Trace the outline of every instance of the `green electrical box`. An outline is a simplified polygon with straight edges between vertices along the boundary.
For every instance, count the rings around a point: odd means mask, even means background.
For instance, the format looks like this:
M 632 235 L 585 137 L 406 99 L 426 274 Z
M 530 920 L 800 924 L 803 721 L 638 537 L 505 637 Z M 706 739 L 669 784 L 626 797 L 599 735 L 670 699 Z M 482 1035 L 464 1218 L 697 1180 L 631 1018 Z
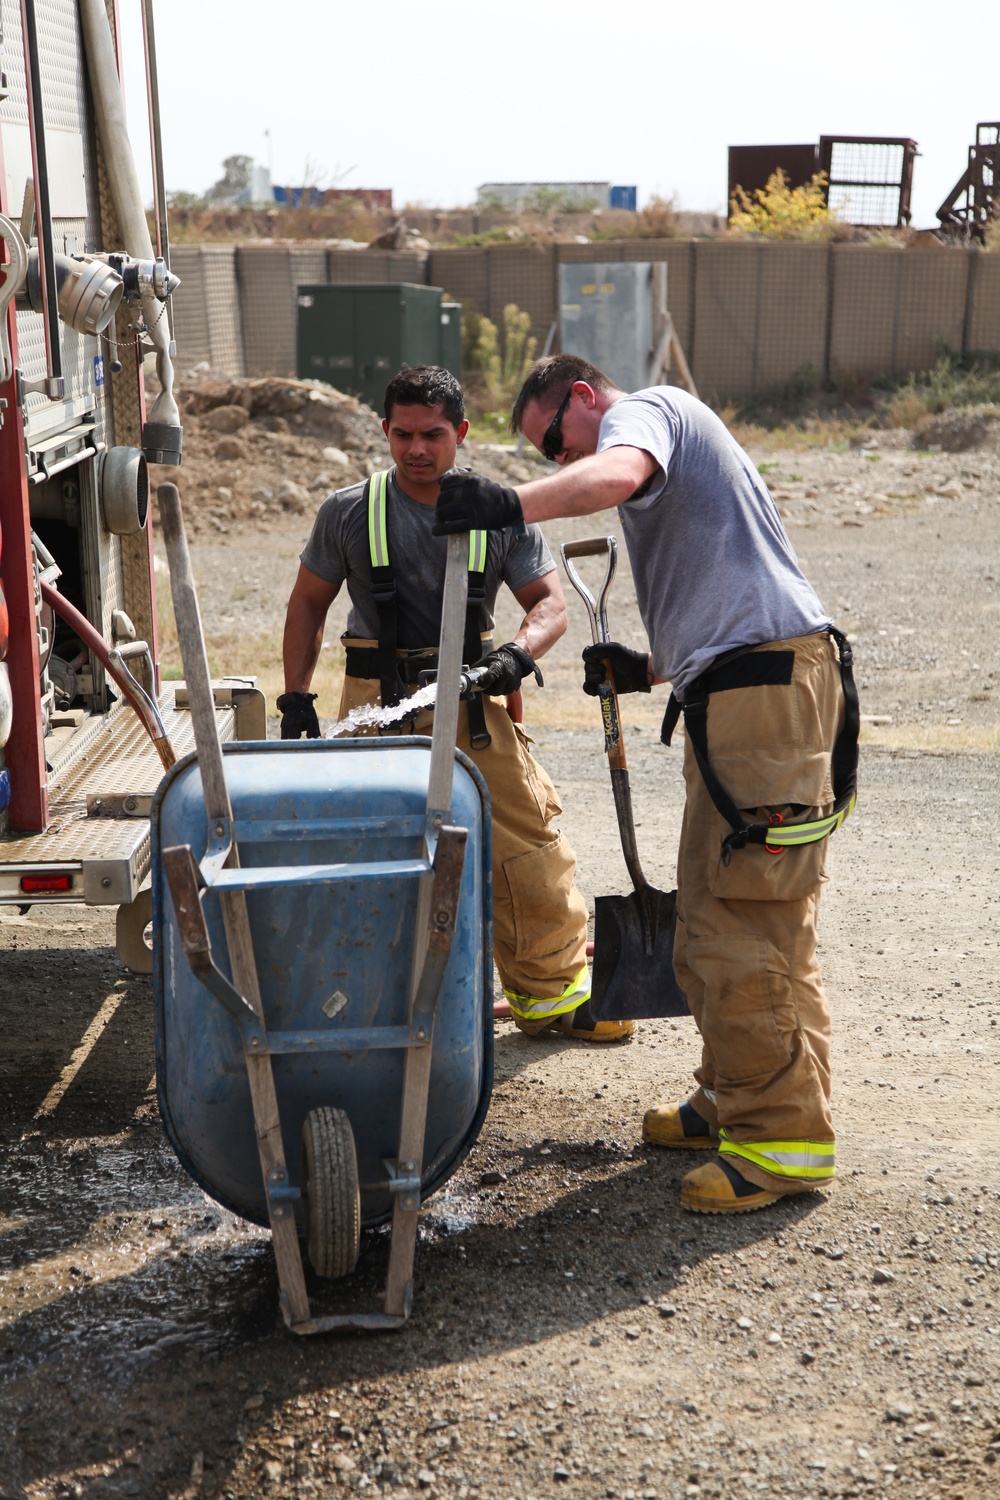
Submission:
M 297 291 L 297 373 L 299 378 L 320 380 L 361 399 L 381 414 L 385 387 L 400 370 L 420 364 L 442 365 L 461 380 L 461 304 L 442 301 L 442 289 L 413 284 L 375 284 L 302 285 Z

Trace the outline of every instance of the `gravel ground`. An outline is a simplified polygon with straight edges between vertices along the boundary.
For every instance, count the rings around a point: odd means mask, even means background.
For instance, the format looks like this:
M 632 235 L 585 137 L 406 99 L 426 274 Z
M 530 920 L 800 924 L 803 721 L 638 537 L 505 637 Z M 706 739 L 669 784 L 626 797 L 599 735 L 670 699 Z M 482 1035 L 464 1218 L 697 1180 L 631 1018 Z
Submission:
M 223 1212 L 181 1172 L 159 1128 L 153 1086 L 151 983 L 119 969 L 110 917 L 97 911 L 1 913 L 0 1086 L 0 1496 L 303 1496 L 593 1497 L 896 1496 L 977 1500 L 1000 1493 L 1000 1121 L 998 1111 L 996 639 L 1000 461 L 995 450 L 922 454 L 884 442 L 875 450 L 758 453 L 808 573 L 857 644 L 866 725 L 860 809 L 834 841 L 820 936 L 832 1011 L 840 1177 L 835 1187 L 728 1221 L 681 1213 L 679 1177 L 700 1158 L 638 1145 L 643 1108 L 684 1093 L 697 1050 L 690 1021 L 643 1023 L 632 1043 L 609 1049 L 522 1037 L 499 1021 L 494 1099 L 478 1146 L 422 1214 L 413 1318 L 401 1334 L 295 1341 L 280 1325 L 269 1236 Z M 594 706 L 577 689 L 584 612 L 570 599 L 570 633 L 546 662 L 547 689 L 527 699 L 528 726 L 561 792 L 585 896 L 626 887 Z M 257 634 L 277 631 L 309 515 L 291 512 L 228 531 L 193 526 L 205 614 L 225 612 Z M 658 695 L 629 707 L 629 749 L 641 855 L 651 882 L 669 888 L 681 810 L 680 755 L 658 746 Z M 386 1235 L 367 1235 L 356 1275 L 317 1294 L 326 1306 L 375 1305 L 387 1261 Z M 628 571 L 611 596 L 616 635 L 639 636 Z M 191 511 L 204 501 L 196 469 L 184 481 Z M 551 528 L 553 542 L 582 530 Z

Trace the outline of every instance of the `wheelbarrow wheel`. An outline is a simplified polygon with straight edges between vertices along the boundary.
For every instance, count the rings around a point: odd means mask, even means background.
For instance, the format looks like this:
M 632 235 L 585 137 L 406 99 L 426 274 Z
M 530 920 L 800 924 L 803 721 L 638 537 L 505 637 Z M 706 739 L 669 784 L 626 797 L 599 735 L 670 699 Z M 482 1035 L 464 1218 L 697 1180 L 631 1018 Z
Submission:
M 334 1107 L 322 1107 L 310 1111 L 303 1125 L 302 1146 L 302 1180 L 306 1247 L 309 1260 L 316 1273 L 327 1278 L 341 1278 L 355 1269 L 360 1249 L 360 1197 L 356 1154 L 352 1128 L 345 1112 Z

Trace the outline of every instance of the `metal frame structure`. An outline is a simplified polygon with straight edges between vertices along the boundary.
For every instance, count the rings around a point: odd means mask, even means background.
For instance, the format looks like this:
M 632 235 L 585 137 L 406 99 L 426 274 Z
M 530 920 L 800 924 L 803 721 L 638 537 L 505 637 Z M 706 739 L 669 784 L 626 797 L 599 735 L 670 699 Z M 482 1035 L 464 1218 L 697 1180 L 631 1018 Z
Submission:
M 913 165 L 918 152 L 917 143 L 910 137 L 820 136 L 817 168 L 827 177 L 826 195 L 829 207 L 849 222 L 862 227 L 888 227 L 905 228 L 910 224 Z M 849 190 L 853 188 L 860 196 L 862 205 L 874 203 L 884 205 L 884 210 L 875 217 L 861 207 L 860 216 L 850 210 Z M 894 165 L 893 158 L 898 151 L 898 166 Z
M 998 217 L 1000 210 L 998 183 L 1000 179 L 1000 121 L 978 123 L 976 127 L 976 142 L 968 148 L 968 160 L 966 169 L 935 214 L 944 228 L 953 231 L 960 231 L 973 238 L 983 240 L 987 225 Z

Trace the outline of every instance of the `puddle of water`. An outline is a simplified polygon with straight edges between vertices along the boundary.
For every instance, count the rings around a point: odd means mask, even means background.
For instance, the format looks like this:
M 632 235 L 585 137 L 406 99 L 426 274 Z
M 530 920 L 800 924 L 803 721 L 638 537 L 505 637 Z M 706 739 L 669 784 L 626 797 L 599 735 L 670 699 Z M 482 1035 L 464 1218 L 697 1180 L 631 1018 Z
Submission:
M 397 725 L 411 718 L 424 709 L 433 707 L 437 694 L 437 682 L 431 682 L 407 699 L 404 703 L 383 709 L 377 705 L 361 705 L 351 710 L 349 714 L 328 729 L 325 737 L 330 738 L 354 734 L 360 729 L 385 728 Z

